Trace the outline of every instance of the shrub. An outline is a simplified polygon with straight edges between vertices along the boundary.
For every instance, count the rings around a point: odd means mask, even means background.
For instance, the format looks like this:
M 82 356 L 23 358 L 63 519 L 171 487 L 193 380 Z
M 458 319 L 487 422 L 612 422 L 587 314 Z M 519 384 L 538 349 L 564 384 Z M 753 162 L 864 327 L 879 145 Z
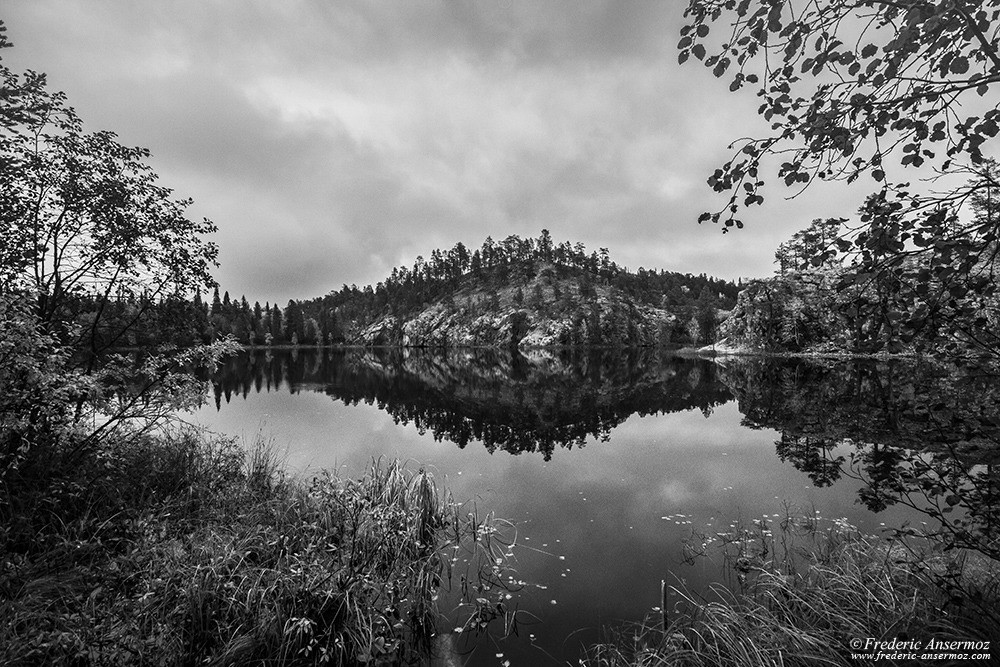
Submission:
M 272 451 L 260 444 L 248 452 L 234 441 L 188 431 L 109 444 L 97 455 L 38 498 L 35 513 L 23 508 L 18 522 L 6 524 L 0 535 L 3 564 L 0 580 L 0 662 L 7 664 L 320 664 L 393 663 L 409 661 L 429 652 L 438 617 L 434 600 L 451 573 L 450 547 L 484 531 L 482 522 L 459 519 L 456 505 L 443 499 L 426 471 L 408 471 L 397 462 L 377 462 L 357 481 L 324 474 L 308 482 L 283 476 Z M 480 571 L 476 591 L 491 591 L 499 585 L 503 543 L 478 539 L 473 543 L 492 567 Z

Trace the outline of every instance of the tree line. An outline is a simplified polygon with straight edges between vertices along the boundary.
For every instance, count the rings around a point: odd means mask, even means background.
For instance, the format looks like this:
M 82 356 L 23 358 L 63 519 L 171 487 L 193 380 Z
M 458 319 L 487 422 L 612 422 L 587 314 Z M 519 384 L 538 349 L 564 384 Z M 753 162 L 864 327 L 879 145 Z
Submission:
M 481 247 L 470 252 L 461 241 L 448 250 L 433 250 L 428 260 L 419 255 L 411 267 L 395 267 L 387 278 L 373 286 L 344 285 L 324 296 L 305 300 L 290 299 L 285 305 L 247 301 L 246 295 L 234 298 L 216 285 L 209 300 L 197 290 L 191 299 L 164 297 L 154 301 L 147 294 L 125 295 L 106 304 L 84 298 L 76 304 L 81 318 L 101 306 L 108 331 L 117 330 L 125 320 L 137 320 L 120 345 L 138 347 L 168 343 L 191 345 L 231 337 L 245 345 L 334 345 L 348 342 L 351 330 L 384 316 L 406 317 L 437 301 L 469 310 L 499 309 L 499 290 L 516 284 L 513 307 L 546 312 L 573 312 L 578 320 L 575 336 L 568 332 L 564 345 L 627 344 L 640 338 L 627 332 L 628 314 L 638 304 L 652 305 L 682 316 L 672 331 L 656 336 L 675 343 L 704 340 L 715 325 L 715 311 L 732 308 L 742 284 L 702 275 L 640 268 L 634 273 L 612 261 L 606 248 L 588 253 L 583 243 L 554 243 L 546 229 L 535 239 L 512 235 L 498 243 L 488 236 Z M 601 285 L 614 293 L 609 313 L 602 319 L 595 305 Z M 538 274 L 548 279 L 547 286 L 520 287 Z M 456 305 L 455 295 L 462 288 L 478 294 Z

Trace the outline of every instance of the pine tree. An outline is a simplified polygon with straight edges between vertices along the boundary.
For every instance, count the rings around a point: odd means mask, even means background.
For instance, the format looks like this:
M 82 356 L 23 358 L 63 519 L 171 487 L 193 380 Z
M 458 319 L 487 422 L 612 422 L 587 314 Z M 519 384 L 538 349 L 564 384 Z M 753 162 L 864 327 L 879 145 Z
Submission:
M 284 334 L 282 324 L 282 312 L 276 303 L 272 308 L 271 313 L 271 325 L 270 332 L 275 343 L 278 343 L 284 340 Z
M 286 337 L 294 341 L 293 345 L 305 340 L 305 319 L 300 305 L 295 300 L 289 300 L 284 314 L 285 318 Z
M 544 302 L 544 294 L 541 286 L 539 283 L 535 283 L 532 290 L 531 300 L 529 305 L 534 309 L 539 310 L 543 308 Z
M 220 315 L 222 311 L 222 303 L 220 297 L 218 286 L 215 286 L 214 290 L 210 313 L 213 315 Z

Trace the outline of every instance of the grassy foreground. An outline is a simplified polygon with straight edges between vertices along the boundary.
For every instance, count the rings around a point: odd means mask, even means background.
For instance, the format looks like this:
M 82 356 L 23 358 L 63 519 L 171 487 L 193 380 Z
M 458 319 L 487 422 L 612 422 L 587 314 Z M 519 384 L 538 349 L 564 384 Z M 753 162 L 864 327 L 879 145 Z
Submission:
M 914 640 L 991 640 L 993 658 L 1000 654 L 1000 564 L 977 553 L 935 550 L 930 544 L 915 548 L 904 542 L 863 534 L 841 519 L 823 529 L 814 517 L 787 517 L 782 521 L 756 520 L 751 527 L 737 528 L 711 537 L 696 535 L 694 551 L 703 556 L 716 540 L 734 585 L 713 589 L 710 600 L 676 588 L 671 593 L 679 598 L 671 615 L 648 620 L 645 624 L 617 629 L 608 642 L 593 647 L 583 664 L 593 667 L 724 666 L 824 665 L 828 666 L 918 664 L 925 662 L 887 659 L 868 660 L 852 655 L 851 640 L 908 638 Z M 985 664 L 990 661 L 956 663 L 946 659 L 933 659 L 930 664 Z
M 453 552 L 442 554 L 443 547 L 474 539 L 477 549 L 489 549 L 489 527 L 476 519 L 459 519 L 455 506 L 443 499 L 426 473 L 408 471 L 395 462 L 374 463 L 361 480 L 351 481 L 324 474 L 308 482 L 284 477 L 265 447 L 249 452 L 233 441 L 188 431 L 109 444 L 82 465 L 66 470 L 52 460 L 36 478 L 23 469 L 18 490 L 0 505 L 0 665 L 118 665 L 125 664 L 184 665 L 388 664 L 405 663 L 427 653 L 435 627 L 437 590 L 450 574 Z M 486 553 L 489 564 L 500 554 Z

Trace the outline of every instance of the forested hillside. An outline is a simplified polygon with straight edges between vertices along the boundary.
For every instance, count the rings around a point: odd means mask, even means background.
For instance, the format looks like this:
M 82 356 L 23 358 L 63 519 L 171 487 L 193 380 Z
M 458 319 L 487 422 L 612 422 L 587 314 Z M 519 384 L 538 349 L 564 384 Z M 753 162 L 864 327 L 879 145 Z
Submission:
M 582 243 L 555 243 L 545 229 L 537 238 L 508 237 L 499 243 L 488 237 L 479 249 L 470 250 L 460 242 L 448 250 L 434 250 L 427 259 L 418 256 L 412 267 L 396 267 L 384 281 L 361 288 L 346 285 L 324 296 L 302 301 L 291 300 L 285 305 L 253 303 L 216 291 L 210 301 L 197 295 L 193 302 L 164 301 L 147 314 L 150 336 L 169 337 L 183 344 L 232 336 L 248 345 L 318 345 L 341 344 L 436 346 L 577 345 L 639 346 L 702 344 L 713 340 L 720 312 L 734 307 L 739 285 L 706 276 L 640 268 L 633 272 L 613 262 L 606 248 L 588 253 Z M 143 304 L 117 304 L 123 318 Z M 140 333 L 130 344 L 146 343 Z

